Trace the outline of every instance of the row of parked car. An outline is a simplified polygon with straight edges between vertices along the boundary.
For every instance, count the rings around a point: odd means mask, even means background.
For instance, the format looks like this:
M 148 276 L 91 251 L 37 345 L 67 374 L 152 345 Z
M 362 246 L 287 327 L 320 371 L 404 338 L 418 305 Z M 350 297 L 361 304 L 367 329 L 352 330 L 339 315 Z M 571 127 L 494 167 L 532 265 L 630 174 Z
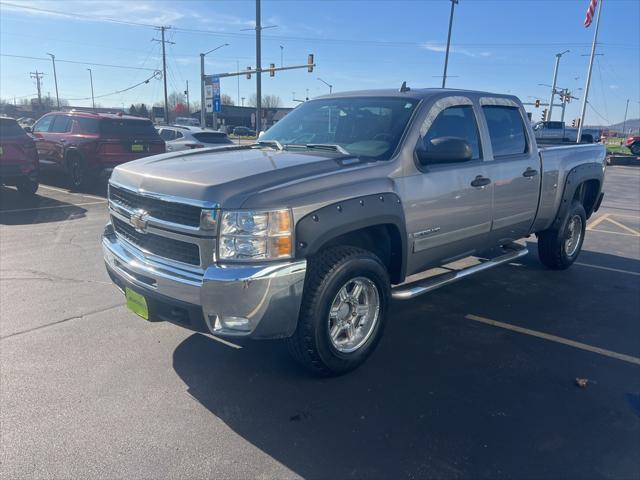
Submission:
M 72 110 L 67 112 L 50 112 L 31 125 L 20 125 L 14 118 L 0 117 L 0 184 L 16 186 L 20 193 L 31 195 L 38 190 L 38 173 L 40 168 L 60 169 L 66 173 L 72 188 L 80 190 L 101 176 L 108 176 L 116 165 L 140 158 L 171 151 L 222 146 L 233 143 L 225 133 L 193 126 L 156 126 L 148 119 L 127 115 Z

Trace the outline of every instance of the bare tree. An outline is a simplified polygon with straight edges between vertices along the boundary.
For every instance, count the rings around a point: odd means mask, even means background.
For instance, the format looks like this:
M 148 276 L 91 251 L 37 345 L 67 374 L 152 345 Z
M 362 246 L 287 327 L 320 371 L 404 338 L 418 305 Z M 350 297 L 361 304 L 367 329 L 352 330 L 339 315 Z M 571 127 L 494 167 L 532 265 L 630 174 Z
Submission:
M 282 101 L 280 97 L 276 95 L 266 95 L 262 97 L 262 107 L 266 109 L 272 109 L 280 107 L 282 105 Z M 256 94 L 252 94 L 248 100 L 248 105 L 254 107 L 256 106 L 257 102 L 257 98 Z
M 221 101 L 222 105 L 231 105 L 231 106 L 235 105 L 235 104 L 231 96 L 227 94 L 221 94 Z

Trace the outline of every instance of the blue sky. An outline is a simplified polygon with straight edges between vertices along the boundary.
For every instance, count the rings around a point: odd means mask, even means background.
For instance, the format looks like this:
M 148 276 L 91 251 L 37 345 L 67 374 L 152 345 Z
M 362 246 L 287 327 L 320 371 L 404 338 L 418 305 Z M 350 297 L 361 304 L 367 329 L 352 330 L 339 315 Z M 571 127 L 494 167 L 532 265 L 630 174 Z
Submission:
M 89 67 L 93 69 L 95 96 L 126 88 L 147 78 L 162 65 L 159 44 L 150 40 L 160 34 L 149 27 L 111 22 L 108 18 L 126 22 L 173 26 L 166 37 L 176 44 L 168 46 L 168 91 L 183 90 L 188 79 L 193 100 L 198 100 L 199 53 L 225 43 L 231 44 L 207 57 L 206 73 L 224 72 L 255 65 L 255 39 L 251 31 L 255 18 L 254 1 L 126 0 L 0 0 L 0 97 L 11 100 L 33 94 L 37 88 L 28 73 L 37 69 L 45 73 L 42 92 L 54 94 L 51 61 L 9 57 L 15 55 L 44 58 L 49 51 L 59 60 L 118 65 L 139 69 L 57 62 L 60 97 L 72 99 L 90 97 Z M 329 92 L 318 76 L 334 85 L 334 92 L 356 89 L 398 87 L 404 79 L 413 87 L 433 87 L 440 86 L 450 5 L 449 0 L 379 1 L 300 0 L 296 1 L 262 0 L 262 26 L 278 25 L 263 32 L 263 66 L 280 62 L 282 44 L 285 64 L 305 63 L 307 53 L 315 53 L 317 68 L 312 74 L 302 70 L 278 73 L 275 78 L 263 75 L 263 94 L 280 95 L 285 105 L 294 105 L 291 97 L 304 98 L 307 88 L 311 97 Z M 460 0 L 455 16 L 448 87 L 515 93 L 524 101 L 548 100 L 549 88 L 537 85 L 551 83 L 555 53 L 570 49 L 561 61 L 558 85 L 572 89 L 581 98 L 594 26 L 586 30 L 582 24 L 589 0 Z M 640 118 L 640 2 L 636 0 L 604 0 L 599 39 L 601 44 L 594 70 L 586 123 L 604 124 L 622 121 L 627 97 L 629 101 L 629 118 Z M 148 84 L 97 100 L 103 106 L 119 107 L 141 102 L 149 104 L 162 102 L 162 80 L 151 80 Z M 223 79 L 221 89 L 235 100 L 255 93 L 255 81 L 241 77 L 239 82 L 234 78 Z M 566 112 L 569 120 L 578 116 L 579 102 L 573 101 Z M 65 14 L 17 8 L 13 5 L 61 12 Z M 72 105 L 90 105 L 90 100 L 73 100 Z M 534 119 L 540 116 L 540 110 L 534 110 Z

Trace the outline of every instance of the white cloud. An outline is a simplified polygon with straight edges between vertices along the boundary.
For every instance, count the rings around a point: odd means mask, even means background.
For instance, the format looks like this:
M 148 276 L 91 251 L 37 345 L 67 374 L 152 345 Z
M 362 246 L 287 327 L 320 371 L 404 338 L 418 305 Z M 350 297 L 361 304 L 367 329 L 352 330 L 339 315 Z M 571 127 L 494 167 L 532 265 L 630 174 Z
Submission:
M 470 57 L 488 57 L 492 55 L 492 52 L 485 51 L 478 53 L 474 53 L 466 49 L 461 48 L 453 46 L 449 48 L 451 54 L 459 54 L 464 55 Z M 430 41 L 420 45 L 420 48 L 430 51 L 440 53 L 446 52 L 446 45 L 435 42 Z
M 613 84 L 609 85 L 609 88 L 613 90 L 617 90 L 621 87 L 618 86 L 620 85 Z

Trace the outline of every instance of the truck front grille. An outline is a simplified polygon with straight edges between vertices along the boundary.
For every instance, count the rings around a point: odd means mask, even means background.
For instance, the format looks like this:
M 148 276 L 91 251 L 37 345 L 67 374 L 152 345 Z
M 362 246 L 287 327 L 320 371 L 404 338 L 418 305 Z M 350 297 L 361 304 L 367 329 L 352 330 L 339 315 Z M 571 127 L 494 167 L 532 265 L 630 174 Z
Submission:
M 200 225 L 201 208 L 196 206 L 185 204 L 171 202 L 139 194 L 116 186 L 111 184 L 109 187 L 109 200 L 130 210 L 143 209 L 151 216 L 158 219 L 178 224 L 196 227 Z
M 115 232 L 144 251 L 162 257 L 188 264 L 198 266 L 200 265 L 200 254 L 198 245 L 169 238 L 149 233 L 141 233 L 136 231 L 134 227 L 116 217 L 112 216 L 113 225 Z

